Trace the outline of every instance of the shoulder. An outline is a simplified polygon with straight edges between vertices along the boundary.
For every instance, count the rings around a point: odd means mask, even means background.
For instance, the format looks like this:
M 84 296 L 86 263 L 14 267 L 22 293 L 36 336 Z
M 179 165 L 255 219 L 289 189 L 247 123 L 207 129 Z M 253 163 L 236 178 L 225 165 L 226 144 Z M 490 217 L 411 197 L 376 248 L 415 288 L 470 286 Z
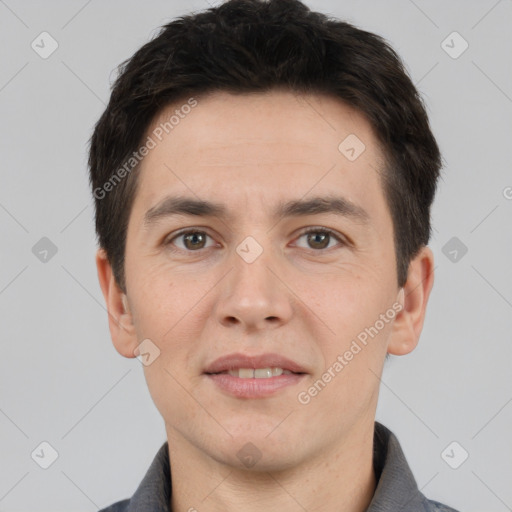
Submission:
M 418 488 L 416 481 L 398 440 L 391 430 L 378 422 L 375 422 L 374 443 L 374 466 L 375 472 L 378 477 L 378 485 L 368 512 L 394 511 L 407 512 L 459 512 L 454 509 L 435 500 L 429 500 Z
M 460 512 L 448 506 L 433 500 L 427 500 L 428 504 L 430 508 L 428 508 L 428 512 Z
M 124 500 L 116 502 L 109 506 L 100 510 L 99 512 L 124 512 L 128 510 L 128 507 L 130 503 L 130 499 L 124 499 Z
M 171 486 L 170 467 L 168 449 L 168 442 L 166 441 L 160 448 L 150 465 L 150 466 L 135 492 L 131 498 L 122 500 L 114 503 L 107 507 L 100 510 L 99 512 L 138 512 L 143 510 L 163 512 L 169 512 L 169 505 L 171 494 Z

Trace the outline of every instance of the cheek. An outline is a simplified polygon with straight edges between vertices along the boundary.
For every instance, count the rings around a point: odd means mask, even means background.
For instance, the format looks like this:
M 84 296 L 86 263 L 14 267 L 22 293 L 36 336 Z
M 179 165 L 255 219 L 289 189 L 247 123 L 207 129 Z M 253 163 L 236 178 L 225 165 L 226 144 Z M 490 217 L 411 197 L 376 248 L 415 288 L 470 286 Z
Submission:
M 184 379 L 190 366 L 189 361 L 198 350 L 194 347 L 202 337 L 202 332 L 213 308 L 212 301 L 213 295 L 208 293 L 219 279 L 215 276 L 207 275 L 198 276 L 189 272 L 183 273 L 170 268 L 164 263 L 139 269 L 138 280 L 133 282 L 136 296 L 133 300 L 135 328 L 139 339 L 151 339 L 160 348 L 159 364 Z
M 343 374 L 351 374 L 350 386 L 366 386 L 367 379 L 376 379 L 367 369 L 371 367 L 376 374 L 386 351 L 387 340 L 391 332 L 394 317 L 392 285 L 391 280 L 376 272 L 363 274 L 363 269 L 354 268 L 352 272 L 337 276 L 333 275 L 316 283 L 313 294 L 311 286 L 304 301 L 328 329 L 321 329 L 326 333 L 317 339 L 318 346 L 326 369 L 330 367 L 337 361 L 338 356 L 346 355 L 347 365 L 343 370 Z M 387 313 L 386 321 L 381 320 L 381 315 Z
M 302 278 L 301 295 L 304 299 L 304 303 L 314 309 L 320 318 L 328 318 L 336 334 L 345 337 L 371 320 L 375 321 L 380 313 L 386 310 L 390 306 L 389 301 L 391 286 L 390 280 L 385 277 L 383 271 L 378 269 L 369 270 L 370 266 L 355 264 L 346 265 L 338 272 L 315 276 L 307 279 Z
M 133 313 L 135 327 L 139 335 L 161 339 L 172 328 L 179 318 L 186 314 L 187 309 L 191 310 L 189 303 L 193 298 L 197 285 L 193 278 L 187 279 L 181 277 L 170 269 L 165 268 L 164 264 L 142 265 L 143 262 L 138 265 L 132 265 L 131 272 L 127 274 L 127 285 L 133 307 Z

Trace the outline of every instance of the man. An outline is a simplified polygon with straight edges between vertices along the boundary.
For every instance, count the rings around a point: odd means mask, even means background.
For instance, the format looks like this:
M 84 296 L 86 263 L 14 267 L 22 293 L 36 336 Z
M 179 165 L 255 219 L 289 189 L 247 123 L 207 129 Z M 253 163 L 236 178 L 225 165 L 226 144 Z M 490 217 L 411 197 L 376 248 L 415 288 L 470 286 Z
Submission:
M 232 0 L 216 8 L 173 21 L 123 65 L 109 103 L 92 136 L 89 161 L 96 212 L 98 276 L 108 308 L 112 341 L 121 355 L 141 358 L 150 393 L 164 420 L 167 438 L 133 497 L 110 506 L 104 511 L 344 511 L 454 511 L 420 493 L 395 436 L 375 419 L 380 377 L 387 354 L 410 354 L 418 342 L 433 281 L 433 255 L 428 246 L 431 208 L 442 159 L 420 98 L 396 54 L 380 37 L 313 12 L 297 0 Z

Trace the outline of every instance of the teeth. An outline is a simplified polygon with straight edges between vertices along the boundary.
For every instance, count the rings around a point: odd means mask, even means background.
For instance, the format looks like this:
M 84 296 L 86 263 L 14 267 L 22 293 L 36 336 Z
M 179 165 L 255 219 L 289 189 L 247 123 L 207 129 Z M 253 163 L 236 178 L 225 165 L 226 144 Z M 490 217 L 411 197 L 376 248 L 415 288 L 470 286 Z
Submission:
M 264 368 L 262 369 L 255 369 L 254 372 L 254 377 L 257 378 L 267 378 L 272 377 L 272 369 L 270 368 Z
M 235 369 L 226 372 L 230 375 L 240 378 L 269 378 L 275 376 L 279 376 L 283 374 L 291 374 L 292 372 L 288 370 L 284 370 L 281 368 L 263 368 L 259 369 L 243 368 Z
M 239 372 L 238 377 L 243 378 L 254 378 L 254 370 L 252 369 L 239 369 L 238 372 Z

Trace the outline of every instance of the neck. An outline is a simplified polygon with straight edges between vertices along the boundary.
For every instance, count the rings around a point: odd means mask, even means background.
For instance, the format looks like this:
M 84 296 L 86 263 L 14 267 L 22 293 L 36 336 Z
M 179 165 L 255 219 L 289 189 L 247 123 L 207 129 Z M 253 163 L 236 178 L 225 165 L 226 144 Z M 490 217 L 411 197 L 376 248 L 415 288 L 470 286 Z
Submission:
M 171 469 L 172 490 L 171 507 L 172 512 L 231 512 L 243 510 L 247 512 L 276 509 L 285 512 L 307 511 L 312 512 L 365 512 L 372 499 L 377 483 L 373 466 L 373 421 L 363 427 L 359 425 L 336 446 L 331 446 L 323 453 L 318 453 L 314 458 L 285 469 L 262 471 L 244 470 L 219 462 L 192 445 L 174 430 L 167 428 Z

